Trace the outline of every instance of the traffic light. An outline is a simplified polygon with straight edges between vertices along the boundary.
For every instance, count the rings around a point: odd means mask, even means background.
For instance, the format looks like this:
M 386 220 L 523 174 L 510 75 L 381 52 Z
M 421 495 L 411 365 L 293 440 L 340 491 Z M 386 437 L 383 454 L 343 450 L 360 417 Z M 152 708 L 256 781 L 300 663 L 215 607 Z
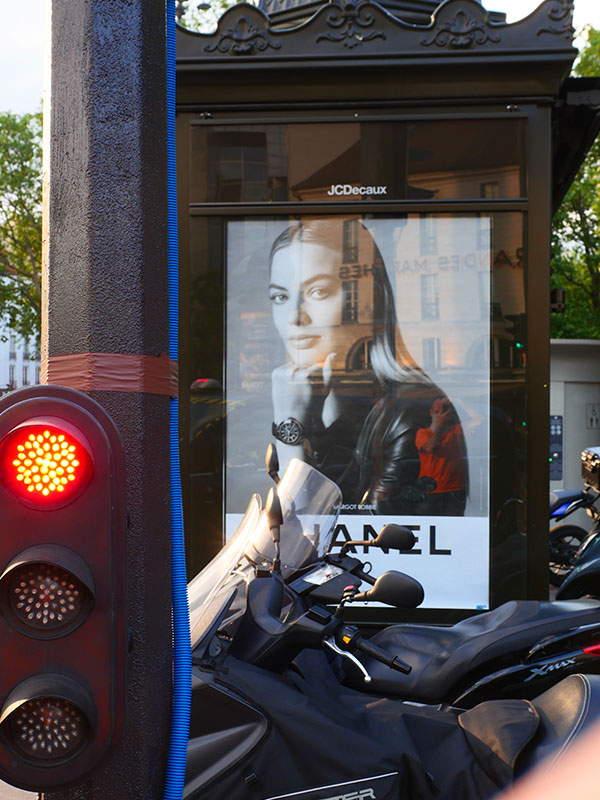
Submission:
M 0 400 L 0 779 L 28 790 L 49 791 L 76 782 L 91 772 L 117 738 L 123 722 L 125 703 L 127 643 L 125 614 L 126 558 L 125 550 L 126 518 L 123 448 L 118 431 L 104 409 L 86 395 L 63 387 L 41 386 L 15 391 Z

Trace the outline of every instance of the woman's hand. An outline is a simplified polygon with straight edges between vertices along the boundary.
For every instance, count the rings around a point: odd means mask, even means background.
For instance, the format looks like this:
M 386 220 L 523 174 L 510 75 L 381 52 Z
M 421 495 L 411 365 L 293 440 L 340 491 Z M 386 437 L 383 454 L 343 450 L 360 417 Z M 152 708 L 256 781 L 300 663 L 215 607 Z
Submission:
M 293 417 L 305 426 L 309 420 L 318 420 L 327 428 L 339 415 L 337 399 L 332 391 L 333 362 L 336 354 L 331 352 L 322 363 L 306 369 L 295 368 L 292 364 L 287 363 L 276 368 L 272 374 L 272 392 L 274 420 L 277 424 L 288 417 Z

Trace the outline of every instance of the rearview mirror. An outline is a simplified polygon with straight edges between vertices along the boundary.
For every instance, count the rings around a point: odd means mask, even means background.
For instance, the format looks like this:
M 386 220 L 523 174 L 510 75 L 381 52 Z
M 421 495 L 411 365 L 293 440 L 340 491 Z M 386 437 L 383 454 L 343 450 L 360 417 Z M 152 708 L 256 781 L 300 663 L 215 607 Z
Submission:
M 403 526 L 395 524 L 388 524 L 383 527 L 379 533 L 374 539 L 361 541 L 346 541 L 341 548 L 341 555 L 344 556 L 350 547 L 360 546 L 369 547 L 378 547 L 386 550 L 391 549 L 403 551 L 404 550 L 410 550 L 414 545 L 416 541 L 415 537 L 411 530 Z
M 274 444 L 270 443 L 267 448 L 266 452 L 265 461 L 267 471 L 272 480 L 278 485 L 280 479 L 279 474 L 279 462 L 276 448 Z
M 376 581 L 372 588 L 365 592 L 354 595 L 351 601 L 358 601 L 379 602 L 401 608 L 417 608 L 424 600 L 424 591 L 422 586 L 417 580 L 406 574 L 396 571 L 388 571 L 381 575 Z
M 372 543 L 380 548 L 400 550 L 411 550 L 416 541 L 414 534 L 409 528 L 395 524 L 387 524 L 381 530 Z

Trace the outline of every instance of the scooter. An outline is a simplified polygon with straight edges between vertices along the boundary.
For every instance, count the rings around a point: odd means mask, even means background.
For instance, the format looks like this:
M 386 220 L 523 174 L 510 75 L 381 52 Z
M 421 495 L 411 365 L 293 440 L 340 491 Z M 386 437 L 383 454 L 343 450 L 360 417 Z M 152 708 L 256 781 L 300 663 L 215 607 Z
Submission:
M 255 495 L 235 535 L 189 586 L 193 656 L 193 701 L 184 798 L 277 800 L 289 796 L 304 800 L 382 800 L 401 797 L 485 799 L 556 747 L 561 751 L 600 711 L 600 677 L 574 674 L 531 702 L 517 699 L 494 700 L 467 710 L 410 703 L 343 686 L 336 671 L 337 658 L 358 660 L 359 654 L 398 674 L 411 674 L 411 653 L 390 653 L 344 621 L 344 605 L 355 600 L 416 604 L 423 593 L 415 580 L 401 573 L 384 573 L 367 592 L 358 591 L 361 575 L 326 558 L 341 500 L 337 487 L 306 464 L 293 459 L 275 491 L 271 491 L 264 511 Z M 332 594 L 340 595 L 335 611 L 327 607 Z M 396 533 L 383 534 L 382 542 L 389 547 Z M 342 587 L 349 573 L 356 580 Z
M 592 518 L 593 523 L 589 531 L 577 525 L 560 522 L 551 528 L 549 534 L 550 559 L 549 564 L 549 578 L 551 585 L 560 586 L 572 569 L 582 562 L 600 555 L 600 513 L 596 507 L 600 494 L 595 488 L 587 485 L 582 490 L 559 490 L 550 493 L 550 521 L 561 521 L 576 511 L 582 509 Z
M 569 593 L 569 602 L 511 601 L 489 612 L 472 616 L 452 626 L 412 625 L 388 625 L 370 639 L 394 654 L 409 653 L 412 666 L 411 674 L 398 674 L 367 657 L 360 657 L 362 667 L 370 674 L 369 691 L 419 702 L 441 702 L 466 708 L 485 700 L 506 697 L 532 698 L 569 674 L 582 671 L 591 674 L 600 672 L 600 603 L 597 597 L 583 597 L 591 591 L 588 582 L 582 591 Z M 363 562 L 349 554 L 358 547 L 410 550 L 415 540 L 411 531 L 396 525 L 387 525 L 375 540 L 345 543 L 339 553 L 333 553 L 331 543 L 322 562 L 341 571 L 340 575 L 309 595 L 316 601 L 334 603 L 339 601 L 342 587 L 347 586 L 343 602 L 350 602 L 362 583 L 375 584 L 375 579 L 365 572 Z M 392 606 L 416 608 L 423 600 L 423 588 L 413 580 L 405 576 L 404 594 L 388 599 Z M 344 664 L 344 681 L 350 685 L 360 689 L 363 679 L 360 667 L 348 660 Z M 278 480 L 277 453 L 271 445 L 267 452 L 267 469 L 274 481 Z

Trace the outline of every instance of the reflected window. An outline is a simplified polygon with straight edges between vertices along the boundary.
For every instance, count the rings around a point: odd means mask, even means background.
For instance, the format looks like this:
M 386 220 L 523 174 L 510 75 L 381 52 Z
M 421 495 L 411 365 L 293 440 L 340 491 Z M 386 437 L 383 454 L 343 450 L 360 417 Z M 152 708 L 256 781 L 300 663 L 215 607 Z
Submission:
M 437 228 L 437 219 L 431 215 L 423 214 L 420 217 L 420 249 L 421 255 L 436 255 L 438 251 Z
M 439 303 L 438 278 L 437 274 L 421 275 L 421 315 L 422 319 L 432 320 L 439 319 Z
M 476 236 L 477 240 L 476 244 L 478 250 L 488 250 L 491 245 L 491 229 L 489 225 L 490 220 L 488 215 L 478 215 L 477 220 L 477 227 Z
M 478 272 L 478 292 L 480 312 L 480 319 L 485 320 L 489 318 L 490 314 L 489 282 L 489 274 L 486 272 Z
M 353 371 L 362 371 L 371 368 L 371 355 L 372 339 L 365 338 L 356 342 L 349 352 L 347 359 L 346 368 L 348 372 Z
M 355 219 L 343 221 L 343 259 L 344 263 L 356 263 L 358 260 L 358 229 L 359 221 Z
M 480 194 L 481 198 L 493 199 L 494 198 L 499 198 L 500 196 L 499 181 L 488 181 L 480 183 Z
M 28 371 L 28 367 L 27 366 L 23 366 L 22 381 L 22 385 L 26 387 L 29 383 Z
M 243 131 L 209 132 L 208 139 L 208 182 L 211 189 L 210 194 L 219 202 L 260 201 L 268 198 L 267 172 L 267 155 L 266 136 L 263 132 Z
M 441 364 L 441 346 L 440 339 L 436 337 L 428 337 L 423 339 L 423 366 L 425 370 L 436 370 L 440 368 Z
M 357 321 L 358 315 L 358 280 L 350 280 L 348 281 L 342 281 L 342 323 L 353 323 Z

